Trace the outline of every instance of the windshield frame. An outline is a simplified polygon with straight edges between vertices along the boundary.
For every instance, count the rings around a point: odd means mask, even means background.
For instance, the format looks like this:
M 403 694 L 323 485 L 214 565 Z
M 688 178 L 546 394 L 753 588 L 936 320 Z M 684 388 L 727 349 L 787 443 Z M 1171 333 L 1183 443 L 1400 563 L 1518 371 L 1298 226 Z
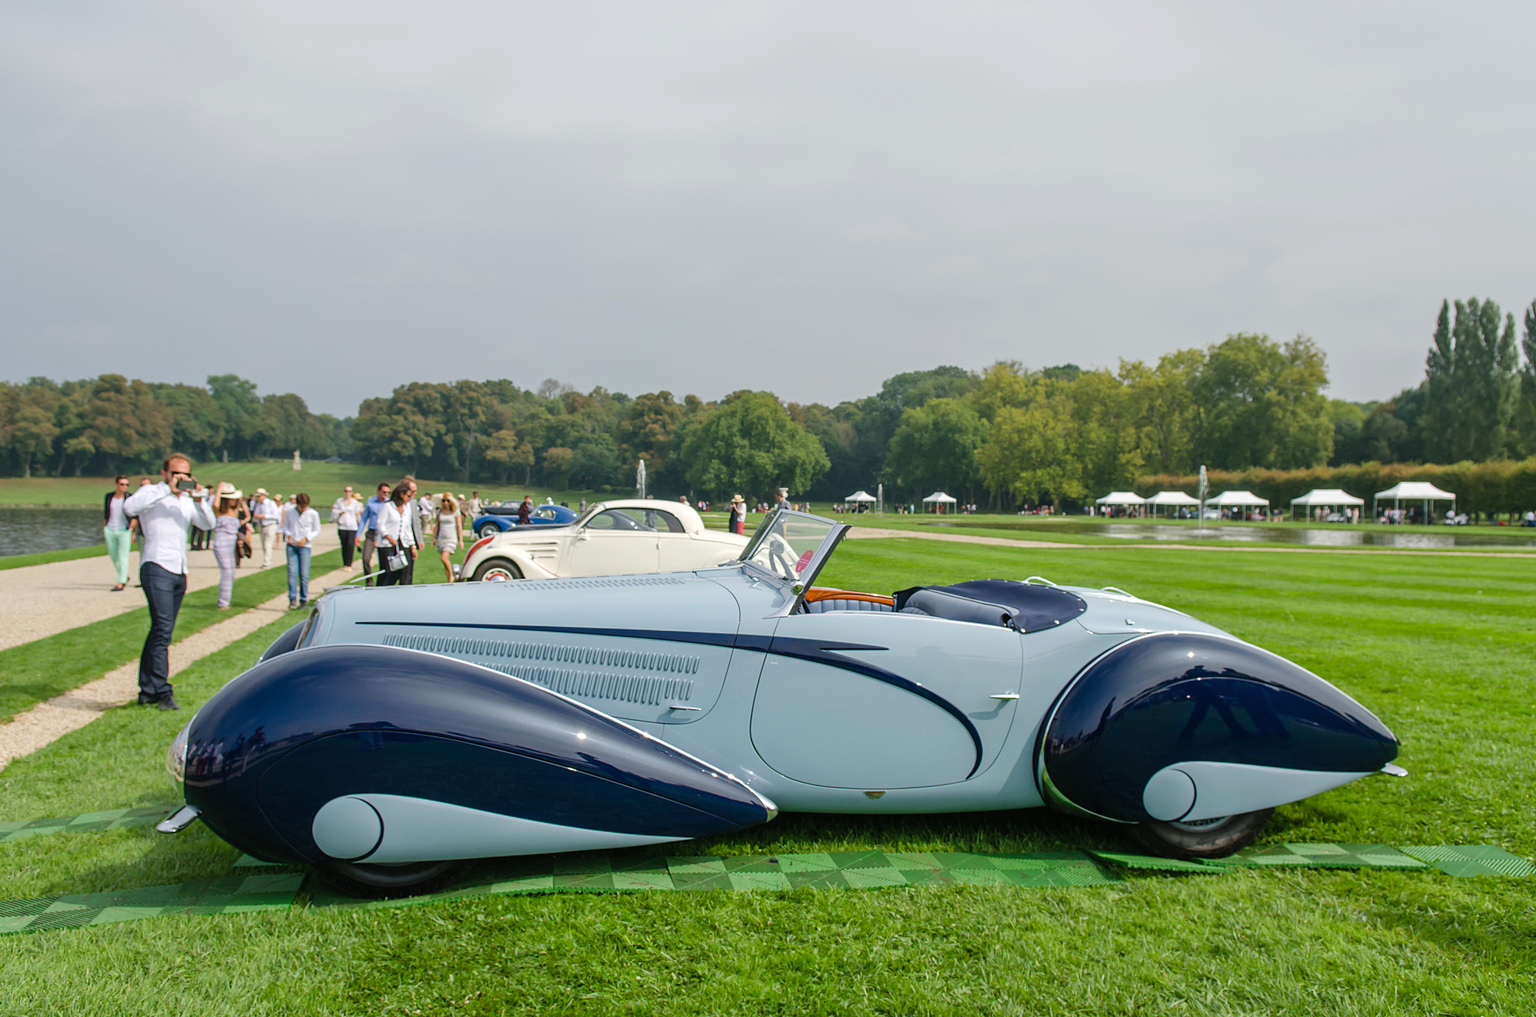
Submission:
M 792 613 L 812 586 L 837 546 L 851 529 L 850 525 L 829 518 L 780 507 L 767 515 L 760 524 L 736 561 L 757 576 L 765 577 L 786 588 L 793 596 L 785 613 Z M 813 552 L 805 570 L 793 580 L 752 559 L 770 534 L 777 532 L 781 523 L 794 518 L 809 520 L 828 525 L 828 533 Z

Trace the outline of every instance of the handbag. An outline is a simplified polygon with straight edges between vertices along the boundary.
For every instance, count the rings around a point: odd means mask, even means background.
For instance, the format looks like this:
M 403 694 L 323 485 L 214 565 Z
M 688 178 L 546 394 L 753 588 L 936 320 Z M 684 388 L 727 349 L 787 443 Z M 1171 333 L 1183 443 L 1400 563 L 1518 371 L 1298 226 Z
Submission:
M 392 554 L 386 557 L 385 562 L 387 569 L 391 572 L 396 572 L 404 569 L 411 563 L 406 553 L 403 549 L 398 549 Z

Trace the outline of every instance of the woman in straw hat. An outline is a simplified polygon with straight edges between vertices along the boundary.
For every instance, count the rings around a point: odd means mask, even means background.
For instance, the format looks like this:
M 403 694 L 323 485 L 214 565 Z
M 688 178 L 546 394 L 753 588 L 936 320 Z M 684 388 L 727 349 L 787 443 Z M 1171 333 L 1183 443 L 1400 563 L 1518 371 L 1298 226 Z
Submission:
M 218 608 L 223 611 L 230 606 L 236 563 L 236 546 L 242 526 L 242 521 L 240 517 L 243 493 L 230 482 L 220 482 L 215 489 L 215 522 L 210 544 L 220 572 L 218 602 Z
M 733 495 L 730 506 L 730 514 L 728 522 L 728 531 L 734 534 L 744 535 L 745 521 L 745 502 L 743 496 L 738 493 Z

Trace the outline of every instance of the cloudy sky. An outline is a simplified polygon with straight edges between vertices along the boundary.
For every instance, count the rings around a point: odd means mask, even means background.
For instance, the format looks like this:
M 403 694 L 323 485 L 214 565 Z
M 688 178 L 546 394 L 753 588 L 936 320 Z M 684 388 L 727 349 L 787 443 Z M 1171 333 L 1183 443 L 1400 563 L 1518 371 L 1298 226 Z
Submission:
M 888 375 L 947 362 L 975 369 L 999 359 L 1105 367 L 1246 331 L 1313 336 L 1328 353 L 1335 397 L 1381 399 L 1418 380 L 1441 297 L 1488 296 L 1515 310 L 1536 299 L 1536 4 L 904 3 L 889 2 L 647 3 L 78 3 L 10 1 L 0 8 L 0 330 L 4 377 L 84 377 L 106 372 L 193 383 L 230 370 L 340 416 L 404 381 L 504 377 L 534 388 L 545 378 L 635 393 L 663 388 L 714 398 L 746 386 L 828 403 L 869 393 Z

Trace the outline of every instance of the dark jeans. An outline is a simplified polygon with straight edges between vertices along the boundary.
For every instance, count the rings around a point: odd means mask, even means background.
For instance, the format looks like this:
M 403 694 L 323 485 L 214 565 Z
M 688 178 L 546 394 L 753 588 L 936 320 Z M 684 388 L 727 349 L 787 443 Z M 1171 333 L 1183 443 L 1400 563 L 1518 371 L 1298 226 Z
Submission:
M 380 570 L 376 585 L 380 588 L 393 585 L 412 585 L 415 557 L 414 550 L 409 548 L 405 549 L 408 563 L 405 568 L 392 572 L 388 569 L 387 560 L 396 550 L 388 544 L 380 544 L 377 549 L 380 556 Z
M 343 566 L 348 568 L 352 566 L 355 548 L 356 530 L 337 529 L 341 542 L 341 553 Z
M 171 642 L 177 617 L 186 589 L 186 575 L 172 573 L 152 561 L 141 564 L 139 579 L 148 603 L 151 622 L 141 655 L 139 674 L 139 704 L 148 703 L 170 695 L 168 648 Z

